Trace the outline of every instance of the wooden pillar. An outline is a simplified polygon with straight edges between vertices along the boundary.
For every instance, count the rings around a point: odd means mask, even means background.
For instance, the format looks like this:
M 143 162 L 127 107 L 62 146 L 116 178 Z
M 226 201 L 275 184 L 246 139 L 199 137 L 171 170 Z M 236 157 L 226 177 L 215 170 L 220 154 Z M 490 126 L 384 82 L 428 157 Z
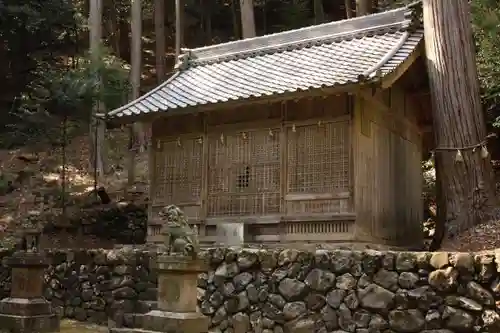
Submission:
M 202 138 L 203 142 L 202 165 L 202 176 L 201 199 L 201 207 L 200 220 L 201 220 L 199 232 L 200 236 L 202 237 L 206 236 L 206 222 L 208 215 L 208 179 L 209 157 L 209 148 L 207 119 L 207 115 L 204 113 L 202 113 L 203 121 L 203 131 Z
M 281 122 L 280 145 L 281 148 L 280 165 L 281 170 L 280 175 L 280 198 L 281 216 L 286 215 L 286 202 L 285 198 L 287 190 L 287 181 L 288 175 L 287 160 L 288 136 L 286 123 L 287 115 L 287 102 L 283 101 L 281 104 Z M 279 227 L 280 233 L 280 237 L 283 239 L 286 233 L 286 222 L 282 222 Z

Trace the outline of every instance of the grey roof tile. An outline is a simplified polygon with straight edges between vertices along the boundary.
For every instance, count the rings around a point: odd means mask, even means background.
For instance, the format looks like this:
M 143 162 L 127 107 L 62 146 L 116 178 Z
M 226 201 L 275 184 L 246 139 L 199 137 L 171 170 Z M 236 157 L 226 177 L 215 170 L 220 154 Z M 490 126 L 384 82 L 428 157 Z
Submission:
M 406 59 L 412 54 L 423 39 L 423 30 L 415 25 L 414 7 L 405 7 L 399 9 L 353 19 L 335 22 L 259 37 L 184 51 L 180 58 L 178 71 L 165 82 L 146 94 L 124 106 L 109 113 L 110 118 L 162 111 L 167 111 L 209 104 L 274 95 L 325 87 L 332 87 L 355 83 L 361 80 L 376 80 L 392 72 Z

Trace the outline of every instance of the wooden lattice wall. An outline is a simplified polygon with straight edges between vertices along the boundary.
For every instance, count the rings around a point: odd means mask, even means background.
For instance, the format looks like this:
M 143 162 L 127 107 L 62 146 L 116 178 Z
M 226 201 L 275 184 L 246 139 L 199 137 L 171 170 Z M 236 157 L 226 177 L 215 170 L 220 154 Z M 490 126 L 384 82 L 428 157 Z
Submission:
M 156 125 L 155 137 L 156 149 L 154 160 L 154 180 L 152 197 L 153 211 L 164 205 L 174 203 L 182 207 L 193 222 L 206 219 L 261 217 L 278 216 L 278 221 L 305 215 L 343 214 L 352 212 L 351 183 L 351 120 L 346 96 L 254 106 L 238 110 L 225 110 L 208 113 L 202 122 L 198 117 L 192 118 L 189 131 L 186 126 L 187 119 L 170 120 L 168 125 Z M 330 233 L 349 233 L 351 228 L 342 222 L 317 222 L 305 220 L 288 224 L 282 231 L 286 234 Z
M 281 156 L 280 131 L 278 127 L 268 129 L 258 129 L 246 131 L 230 131 L 226 134 L 215 132 L 209 134 L 208 150 L 209 154 L 208 165 L 208 217 L 225 216 L 242 216 L 275 214 L 280 212 L 280 175 L 281 165 L 280 160 Z
M 192 219 L 198 219 L 200 214 L 202 183 L 203 158 L 203 137 L 195 137 L 170 138 L 162 139 L 157 142 L 155 172 L 157 179 L 154 190 L 152 205 L 159 207 L 174 203 L 182 207 L 187 215 Z
M 347 203 L 336 198 L 328 198 L 332 195 L 347 192 L 350 188 L 350 144 L 349 135 L 350 131 L 349 118 L 342 121 L 288 127 L 287 160 L 287 199 L 287 214 L 307 213 L 319 213 L 346 212 L 348 208 Z M 307 196 L 302 196 L 299 194 L 309 194 L 309 201 Z M 303 200 L 293 200 L 297 198 Z

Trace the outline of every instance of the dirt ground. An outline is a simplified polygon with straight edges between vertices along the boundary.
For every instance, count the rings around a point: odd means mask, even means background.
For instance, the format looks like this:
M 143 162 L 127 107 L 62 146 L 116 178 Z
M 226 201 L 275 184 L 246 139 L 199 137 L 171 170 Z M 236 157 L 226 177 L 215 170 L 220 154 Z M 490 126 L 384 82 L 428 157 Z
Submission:
M 102 326 L 94 325 L 92 324 L 69 320 L 62 320 L 60 326 L 60 331 L 58 332 L 65 333 L 107 333 L 109 328 Z

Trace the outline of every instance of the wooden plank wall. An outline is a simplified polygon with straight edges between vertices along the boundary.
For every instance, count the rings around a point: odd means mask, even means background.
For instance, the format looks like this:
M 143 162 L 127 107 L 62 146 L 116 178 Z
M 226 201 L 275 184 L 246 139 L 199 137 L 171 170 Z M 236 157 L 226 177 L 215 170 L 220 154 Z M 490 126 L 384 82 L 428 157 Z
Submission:
M 396 86 L 384 91 L 365 91 L 355 97 L 353 136 L 354 140 L 354 169 L 356 220 L 356 239 L 371 242 L 402 246 L 417 246 L 421 241 L 421 224 L 423 211 L 422 194 L 423 181 L 421 169 L 422 147 L 422 138 L 416 123 L 416 114 L 404 92 Z

